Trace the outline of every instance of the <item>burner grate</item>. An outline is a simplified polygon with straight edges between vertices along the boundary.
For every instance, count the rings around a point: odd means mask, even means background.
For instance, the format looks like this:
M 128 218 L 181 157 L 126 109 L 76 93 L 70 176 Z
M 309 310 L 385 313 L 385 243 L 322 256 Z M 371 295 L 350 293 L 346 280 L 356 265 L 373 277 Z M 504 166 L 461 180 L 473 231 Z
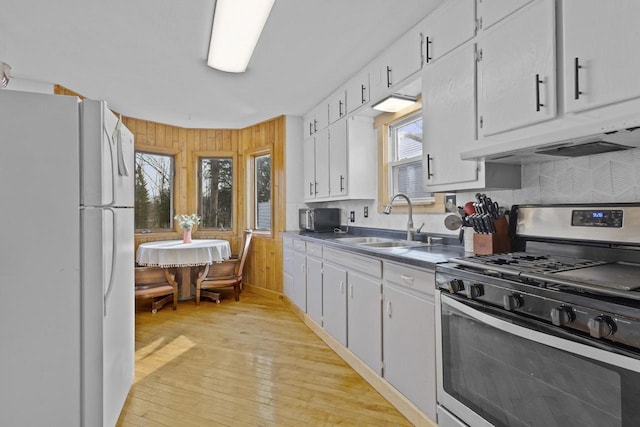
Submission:
M 482 255 L 461 259 L 455 261 L 471 267 L 516 274 L 523 273 L 551 273 L 599 265 L 606 263 L 604 262 L 570 257 L 556 256 L 552 257 L 547 255 L 518 252 L 514 253 Z

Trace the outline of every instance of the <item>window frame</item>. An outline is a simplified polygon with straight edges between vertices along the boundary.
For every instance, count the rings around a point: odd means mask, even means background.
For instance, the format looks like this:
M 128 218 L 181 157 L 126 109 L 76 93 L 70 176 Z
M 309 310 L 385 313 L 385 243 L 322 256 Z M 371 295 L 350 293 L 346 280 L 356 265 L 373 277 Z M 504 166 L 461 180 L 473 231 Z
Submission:
M 268 236 L 273 236 L 274 224 L 274 177 L 273 164 L 274 160 L 271 146 L 268 148 L 244 152 L 247 159 L 246 170 L 246 223 L 255 231 L 253 233 Z M 270 210 L 270 229 L 258 229 L 256 224 L 257 218 L 256 210 L 257 206 L 256 196 L 257 188 L 255 178 L 256 159 L 265 156 L 269 156 L 271 165 L 271 176 L 270 197 L 271 201 Z
M 173 150 L 164 150 L 148 147 L 136 147 L 134 150 L 134 159 L 138 153 L 157 156 L 169 157 L 171 161 L 170 186 L 170 204 L 169 227 L 165 228 L 134 228 L 134 232 L 141 234 L 175 232 L 175 224 L 173 218 L 175 214 L 175 209 L 176 171 L 176 158 L 178 153 Z M 136 161 L 134 160 L 134 180 L 135 178 L 135 165 Z
M 410 106 L 405 109 L 395 113 L 384 113 L 380 114 L 374 118 L 374 127 L 377 131 L 378 147 L 378 198 L 377 209 L 379 213 L 383 213 L 384 207 L 393 195 L 393 189 L 390 184 L 391 162 L 392 158 L 390 148 L 390 126 L 402 120 L 415 114 L 422 110 L 421 97 L 418 97 L 417 101 L 414 105 Z M 421 199 L 412 200 L 413 213 L 445 213 L 445 197 L 444 193 L 433 193 L 433 197 L 431 200 Z M 408 207 L 405 200 L 398 198 L 393 202 L 394 208 L 391 213 L 408 213 Z
M 237 175 L 238 171 L 237 156 L 235 152 L 219 151 L 212 151 L 210 152 L 195 152 L 193 157 L 195 164 L 195 175 L 196 207 L 196 211 L 202 218 L 202 192 L 201 183 L 202 160 L 211 159 L 227 159 L 231 160 L 232 167 L 231 202 L 231 226 L 227 228 L 223 227 L 206 227 L 202 222 L 197 228 L 203 231 L 236 232 L 238 220 L 237 203 L 237 190 L 238 182 Z

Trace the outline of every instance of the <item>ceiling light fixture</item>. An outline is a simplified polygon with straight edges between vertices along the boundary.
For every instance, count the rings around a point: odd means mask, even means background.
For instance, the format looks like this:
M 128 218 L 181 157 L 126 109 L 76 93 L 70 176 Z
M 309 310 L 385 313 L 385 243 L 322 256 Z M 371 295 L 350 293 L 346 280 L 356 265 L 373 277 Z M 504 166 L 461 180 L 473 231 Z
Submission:
M 11 67 L 7 64 L 1 61 L 0 62 L 1 84 L 1 88 L 6 88 L 9 82 L 10 78 L 10 73 Z
M 245 71 L 273 5 L 275 0 L 216 0 L 207 65 L 218 70 L 236 73 L 240 73 Z
M 396 112 L 400 111 L 416 102 L 416 97 L 409 96 L 396 94 L 392 94 L 373 105 L 372 108 L 379 111 L 388 112 Z

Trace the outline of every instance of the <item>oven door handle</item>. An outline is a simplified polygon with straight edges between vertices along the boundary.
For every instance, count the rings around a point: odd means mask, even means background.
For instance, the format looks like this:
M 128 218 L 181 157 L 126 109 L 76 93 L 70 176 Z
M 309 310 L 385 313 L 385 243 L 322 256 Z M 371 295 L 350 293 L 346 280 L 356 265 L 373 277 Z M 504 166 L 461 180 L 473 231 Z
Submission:
M 600 349 L 523 327 L 500 319 L 496 317 L 476 310 L 441 293 L 441 303 L 449 306 L 461 312 L 477 321 L 513 335 L 518 336 L 531 341 L 594 360 L 599 361 L 625 369 L 640 373 L 640 360 L 621 355 L 613 352 Z

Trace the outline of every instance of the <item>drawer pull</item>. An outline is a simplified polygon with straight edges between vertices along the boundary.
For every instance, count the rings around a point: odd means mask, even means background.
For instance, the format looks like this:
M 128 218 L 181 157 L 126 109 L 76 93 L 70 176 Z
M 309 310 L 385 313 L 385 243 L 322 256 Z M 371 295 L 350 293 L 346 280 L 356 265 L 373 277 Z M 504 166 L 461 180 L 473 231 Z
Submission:
M 388 301 L 387 303 L 387 307 L 386 309 L 388 317 L 391 318 L 392 316 L 391 305 L 391 301 Z
M 413 283 L 415 279 L 411 276 L 401 275 L 399 276 L 404 280 L 408 282 Z

